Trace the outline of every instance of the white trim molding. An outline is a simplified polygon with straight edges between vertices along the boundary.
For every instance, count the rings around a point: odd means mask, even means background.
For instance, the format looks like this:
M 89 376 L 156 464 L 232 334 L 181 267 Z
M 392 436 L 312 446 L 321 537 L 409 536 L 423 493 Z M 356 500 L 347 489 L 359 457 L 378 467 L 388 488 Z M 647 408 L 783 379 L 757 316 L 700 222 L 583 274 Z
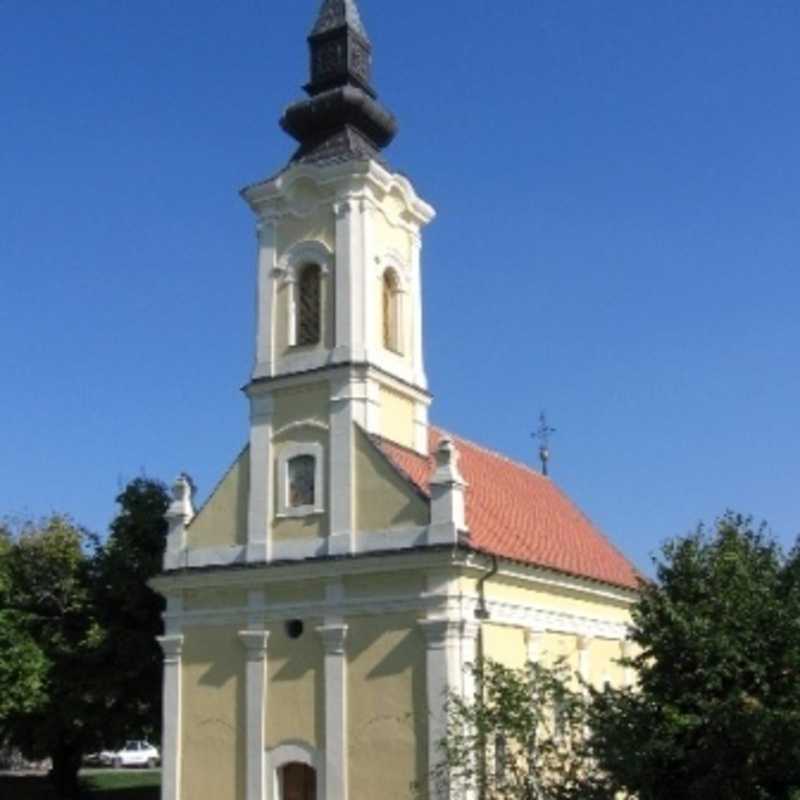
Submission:
M 277 518 L 305 517 L 324 513 L 325 488 L 324 483 L 324 449 L 322 444 L 315 442 L 292 442 L 276 445 L 278 478 Z M 314 458 L 314 487 L 313 504 L 295 507 L 290 506 L 289 498 L 290 484 L 288 472 L 290 463 L 293 459 L 305 456 Z
M 271 537 L 271 512 L 273 507 L 272 492 L 273 479 L 272 474 L 272 420 L 274 405 L 272 394 L 253 390 L 250 394 L 250 434 L 249 441 L 250 465 L 248 511 L 247 547 L 243 560 L 269 560 Z M 228 563 L 236 563 L 240 558 L 233 553 L 227 552 Z M 191 567 L 192 550 L 186 552 L 186 564 Z
M 162 771 L 161 800 L 180 800 L 181 796 L 182 723 L 181 693 L 181 675 L 184 638 L 180 633 L 157 637 L 164 656 L 163 683 Z
M 325 710 L 325 800 L 348 800 L 348 786 L 347 687 L 345 643 L 348 628 L 346 624 L 335 623 L 320 626 L 316 629 L 323 642 L 324 656 Z
M 426 645 L 426 688 L 428 719 L 428 753 L 429 779 L 429 800 L 447 800 L 449 793 L 449 787 L 443 786 L 433 777 L 433 770 L 440 760 L 440 742 L 445 737 L 447 729 L 447 721 L 445 704 L 449 693 L 461 686 L 461 660 L 460 655 L 463 624 L 460 620 L 448 618 L 429 618 L 418 623 L 425 637 Z
M 316 794 L 317 800 L 325 800 L 324 765 L 319 751 L 302 741 L 292 740 L 281 744 L 266 753 L 266 757 L 270 778 L 267 782 L 267 791 L 266 800 L 283 800 L 279 772 L 282 767 L 294 763 L 304 764 L 315 771 L 316 779 Z
M 267 706 L 267 651 L 269 632 L 262 630 L 242 630 L 237 634 L 246 651 L 246 800 L 264 800 L 265 792 L 265 730 Z

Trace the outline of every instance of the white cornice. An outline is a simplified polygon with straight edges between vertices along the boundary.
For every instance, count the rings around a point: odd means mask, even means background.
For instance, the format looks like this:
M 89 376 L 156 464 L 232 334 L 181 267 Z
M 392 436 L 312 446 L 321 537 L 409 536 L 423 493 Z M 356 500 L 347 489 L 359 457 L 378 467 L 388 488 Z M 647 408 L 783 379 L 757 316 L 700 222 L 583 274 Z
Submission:
M 396 194 L 402 199 L 405 213 L 414 224 L 407 225 L 400 220 L 387 218 L 392 224 L 408 228 L 413 232 L 421 226 L 429 223 L 435 218 L 435 210 L 417 194 L 410 180 L 401 174 L 390 172 L 374 161 L 350 161 L 340 164 L 321 166 L 300 163 L 291 166 L 272 179 L 245 188 L 241 194 L 256 214 L 263 218 L 275 219 L 285 215 L 304 217 L 312 213 L 321 205 L 330 205 L 332 201 L 346 197 L 368 201 L 376 209 L 386 213 L 378 199 L 381 195 Z M 291 202 L 292 188 L 300 181 L 311 181 L 316 187 L 320 195 L 316 202 Z

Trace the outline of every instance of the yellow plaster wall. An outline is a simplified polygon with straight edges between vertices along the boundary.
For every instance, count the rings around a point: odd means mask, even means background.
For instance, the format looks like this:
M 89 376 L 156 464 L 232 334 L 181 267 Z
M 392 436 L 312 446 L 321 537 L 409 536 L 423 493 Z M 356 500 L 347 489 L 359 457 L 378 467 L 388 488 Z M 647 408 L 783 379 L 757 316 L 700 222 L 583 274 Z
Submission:
M 274 391 L 273 430 L 278 431 L 289 423 L 310 419 L 327 423 L 329 418 L 329 387 L 327 382 L 319 382 Z
M 553 632 L 547 632 L 542 636 L 541 645 L 541 661 L 548 666 L 553 666 L 562 659 L 565 667 L 572 673 L 576 672 L 578 668 L 578 640 L 576 636 L 569 634 Z
M 324 587 L 320 582 L 309 580 L 297 581 L 299 582 L 271 583 L 267 589 L 267 602 L 268 606 L 295 604 L 320 600 L 324 598 Z
M 481 629 L 483 650 L 484 657 L 491 659 L 511 668 L 516 669 L 524 667 L 527 661 L 527 648 L 524 629 L 516 627 L 490 624 L 483 624 Z
M 304 632 L 300 638 L 293 640 L 288 637 L 283 623 L 269 626 L 270 635 L 269 640 L 266 735 L 267 747 L 272 748 L 293 740 L 302 741 L 317 749 L 324 746 L 324 679 L 322 643 L 314 628 L 321 624 L 320 620 L 304 619 Z
M 420 596 L 426 588 L 424 574 L 413 571 L 406 571 L 373 575 L 348 576 L 344 578 L 344 587 L 347 597 L 377 597 Z
M 381 432 L 384 437 L 390 440 L 409 448 L 414 448 L 414 417 L 415 407 L 412 399 L 384 386 L 380 386 Z
M 403 528 L 429 525 L 430 517 L 427 502 L 415 492 L 408 482 L 393 469 L 360 429 L 356 437 L 356 466 L 355 489 L 356 525 L 358 531 L 376 531 L 392 528 Z
M 187 529 L 187 547 L 195 548 L 234 546 L 246 544 L 247 536 L 248 501 L 250 468 L 249 447 L 246 447 L 239 456 Z
M 222 589 L 211 588 L 199 590 L 190 590 L 183 593 L 184 611 L 209 610 L 243 609 L 247 607 L 247 595 L 245 591 L 236 589 Z
M 245 800 L 245 669 L 244 650 L 238 639 L 238 627 L 192 627 L 185 630 L 182 669 L 182 765 L 183 797 L 193 800 Z
M 590 648 L 590 681 L 597 689 L 602 688 L 605 679 L 613 686 L 620 688 L 623 684 L 623 669 L 617 662 L 621 656 L 621 645 L 619 641 L 603 639 L 593 639 Z
M 380 798 L 384 800 L 410 800 L 410 782 L 422 779 L 427 767 L 427 728 L 425 682 L 425 649 L 424 640 L 413 614 L 353 617 L 347 619 L 349 629 L 347 642 L 349 715 L 349 766 L 350 796 L 354 798 Z

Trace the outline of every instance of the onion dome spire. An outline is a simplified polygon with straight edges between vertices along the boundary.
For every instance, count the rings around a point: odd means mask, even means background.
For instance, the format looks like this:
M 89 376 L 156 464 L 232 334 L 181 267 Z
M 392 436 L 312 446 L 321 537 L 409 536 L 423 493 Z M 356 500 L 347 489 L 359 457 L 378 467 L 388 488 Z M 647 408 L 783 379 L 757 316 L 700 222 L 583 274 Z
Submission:
M 280 120 L 281 127 L 301 144 L 291 160 L 317 163 L 373 158 L 392 141 L 397 131 L 396 118 L 377 101 L 377 95 L 371 84 L 372 46 L 362 22 L 355 0 L 323 0 L 321 10 L 308 38 L 311 54 L 311 81 L 304 87 L 310 98 L 290 105 Z

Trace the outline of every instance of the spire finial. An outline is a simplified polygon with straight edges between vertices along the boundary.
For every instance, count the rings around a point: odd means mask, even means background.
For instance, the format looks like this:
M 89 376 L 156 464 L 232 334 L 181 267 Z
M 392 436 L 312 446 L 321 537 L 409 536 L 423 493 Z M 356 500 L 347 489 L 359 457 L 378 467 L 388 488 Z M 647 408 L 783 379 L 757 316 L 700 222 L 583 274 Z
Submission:
M 292 160 L 317 163 L 347 160 L 364 160 L 377 157 L 379 152 L 391 142 L 397 131 L 397 123 L 393 115 L 377 101 L 377 94 L 371 85 L 372 49 L 355 0 L 323 0 L 319 15 L 308 38 L 311 54 L 311 78 L 305 89 L 311 98 L 291 105 L 280 120 L 282 128 L 299 142 L 300 146 Z
M 324 34 L 342 27 L 350 27 L 361 36 L 368 41 L 367 33 L 363 25 L 357 5 L 355 0 L 323 0 L 317 20 L 311 32 L 311 36 Z
M 536 432 L 532 433 L 533 438 L 538 440 L 540 444 L 539 449 L 539 455 L 541 463 L 542 473 L 544 476 L 548 476 L 548 465 L 550 457 L 550 451 L 549 446 L 550 436 L 556 432 L 556 429 L 550 426 L 547 421 L 546 412 L 542 411 L 539 418 L 539 426 Z

